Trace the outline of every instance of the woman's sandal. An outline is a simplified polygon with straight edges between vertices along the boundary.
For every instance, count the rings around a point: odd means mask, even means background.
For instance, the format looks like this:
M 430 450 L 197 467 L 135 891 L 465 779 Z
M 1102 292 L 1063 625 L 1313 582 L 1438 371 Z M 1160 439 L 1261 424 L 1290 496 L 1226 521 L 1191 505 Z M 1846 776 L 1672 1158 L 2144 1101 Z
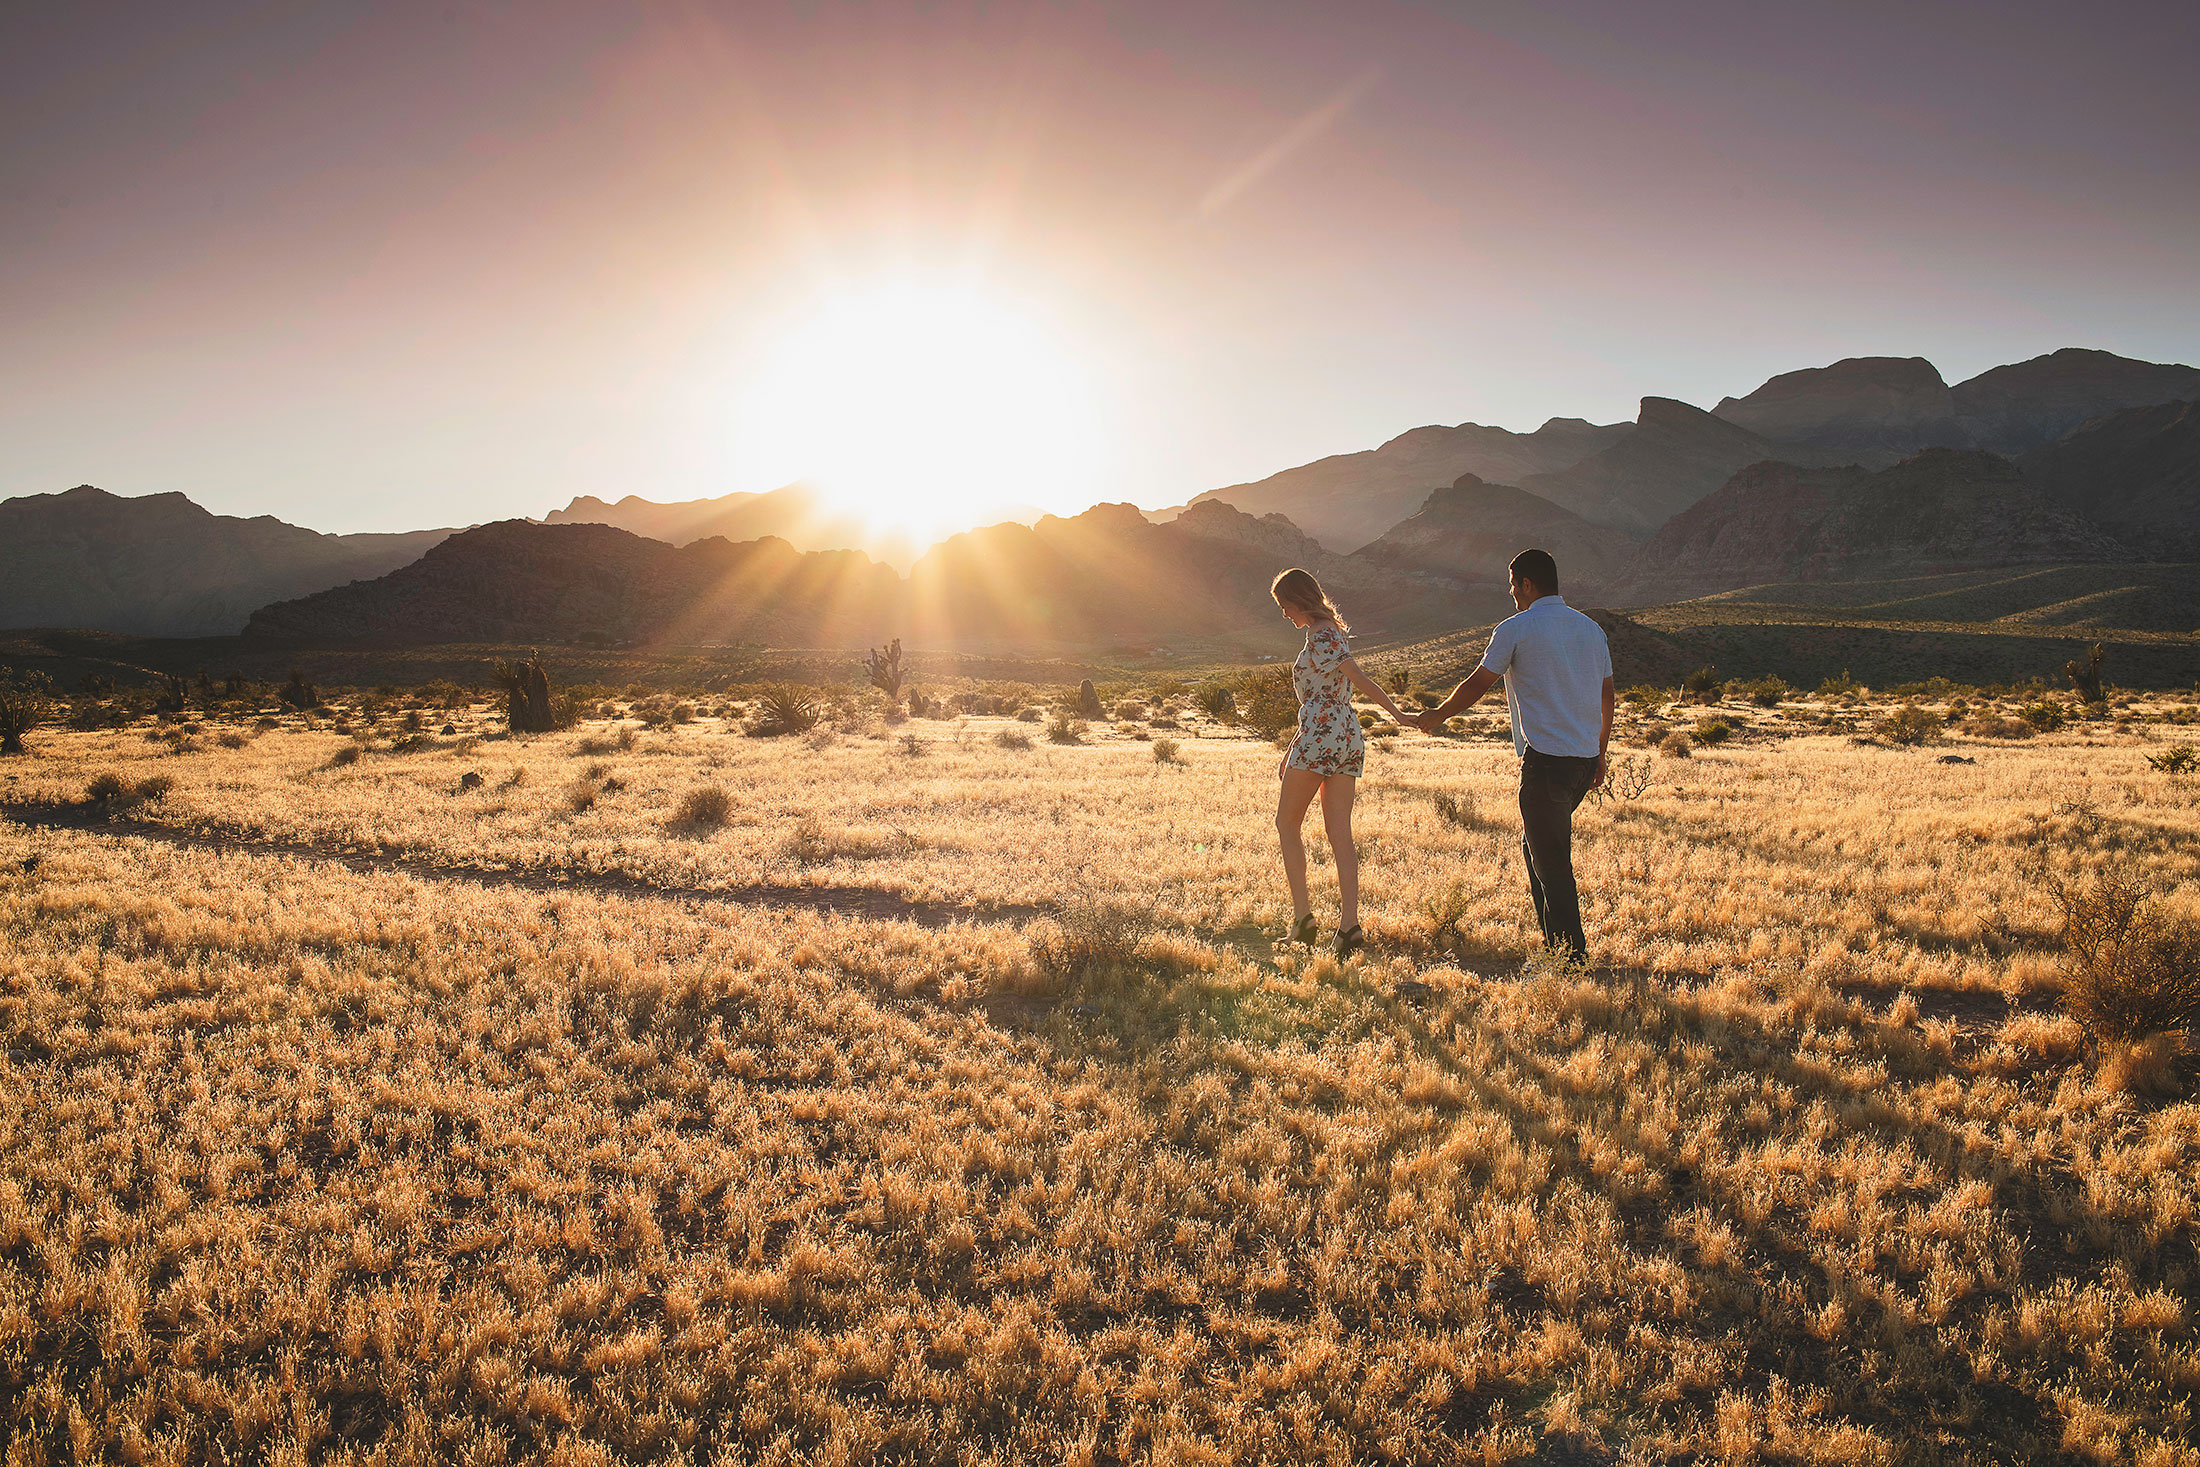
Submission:
M 1334 954 L 1337 961 L 1344 962 L 1365 946 L 1361 925 L 1356 923 L 1350 928 L 1339 931 L 1335 939 Z
M 1287 940 L 1308 947 L 1315 946 L 1319 934 L 1315 917 L 1311 912 L 1297 920 Z

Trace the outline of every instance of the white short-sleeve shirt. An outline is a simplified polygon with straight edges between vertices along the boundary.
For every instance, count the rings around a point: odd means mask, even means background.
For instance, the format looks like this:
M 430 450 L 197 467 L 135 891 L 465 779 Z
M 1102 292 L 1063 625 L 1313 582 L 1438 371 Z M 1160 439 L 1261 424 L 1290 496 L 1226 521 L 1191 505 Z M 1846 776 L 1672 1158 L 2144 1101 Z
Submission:
M 1612 675 L 1608 641 L 1598 624 L 1554 594 L 1543 597 L 1495 627 L 1481 666 L 1504 679 L 1516 754 L 1532 748 L 1545 755 L 1594 759 L 1601 751 L 1603 682 Z

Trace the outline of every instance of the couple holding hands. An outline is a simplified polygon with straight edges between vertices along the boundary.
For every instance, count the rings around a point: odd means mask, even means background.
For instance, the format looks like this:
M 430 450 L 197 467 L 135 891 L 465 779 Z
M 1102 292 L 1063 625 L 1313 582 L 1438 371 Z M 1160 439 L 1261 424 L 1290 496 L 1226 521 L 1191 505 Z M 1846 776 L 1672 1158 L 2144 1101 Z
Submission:
M 1552 555 L 1529 548 L 1510 561 L 1510 591 L 1518 613 L 1497 625 L 1477 669 L 1435 708 L 1408 715 L 1356 665 L 1347 645 L 1348 625 L 1311 573 L 1295 567 L 1277 576 L 1270 590 L 1283 614 L 1307 636 L 1292 671 L 1300 705 L 1298 732 L 1278 767 L 1281 784 L 1276 820 L 1294 912 L 1292 939 L 1310 946 L 1316 941 L 1301 826 L 1318 795 L 1339 881 L 1340 917 L 1333 952 L 1342 961 L 1362 946 L 1351 814 L 1357 780 L 1364 770 L 1365 740 L 1350 694 L 1356 687 L 1399 724 L 1434 734 L 1452 717 L 1473 706 L 1502 676 L 1520 768 L 1519 801 L 1529 888 L 1545 945 L 1561 945 L 1578 960 L 1587 950 L 1571 856 L 1572 814 L 1590 791 L 1603 783 L 1614 712 L 1614 685 L 1607 639 L 1595 621 L 1564 603 Z

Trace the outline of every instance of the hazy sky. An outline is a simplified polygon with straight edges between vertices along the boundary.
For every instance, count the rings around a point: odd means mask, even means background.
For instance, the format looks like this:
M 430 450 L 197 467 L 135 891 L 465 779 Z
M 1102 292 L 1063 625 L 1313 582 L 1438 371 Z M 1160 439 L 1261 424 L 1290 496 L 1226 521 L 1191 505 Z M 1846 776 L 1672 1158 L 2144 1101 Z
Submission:
M 1054 507 L 1095 496 L 1158 505 L 1437 421 L 1531 428 L 1552 414 L 1623 420 L 1647 392 L 1709 405 L 1781 371 L 1859 354 L 1927 355 L 1950 380 L 2069 344 L 2160 360 L 2200 360 L 2199 7 L 2183 4 L 1350 4 L 954 5 L 214 3 L 0 7 L 0 496 L 95 483 L 124 495 L 179 489 L 211 508 L 341 530 L 410 528 L 547 512 L 577 493 L 675 499 L 771 486 L 752 404 L 786 336 L 836 297 L 883 279 L 954 280 L 1008 304 L 1076 368 L 1090 429 L 1032 457 L 1027 499 Z

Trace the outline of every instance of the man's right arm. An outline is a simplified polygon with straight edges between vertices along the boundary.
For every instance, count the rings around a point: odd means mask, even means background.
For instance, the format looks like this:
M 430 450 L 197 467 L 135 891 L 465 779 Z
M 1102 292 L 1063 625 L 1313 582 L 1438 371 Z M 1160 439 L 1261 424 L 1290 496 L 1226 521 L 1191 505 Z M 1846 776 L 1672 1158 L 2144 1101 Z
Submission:
M 1457 685 L 1451 694 L 1437 707 L 1418 715 L 1416 722 L 1425 732 L 1435 733 L 1450 718 L 1472 706 L 1497 682 L 1499 675 L 1484 665 L 1478 667 L 1466 680 Z

